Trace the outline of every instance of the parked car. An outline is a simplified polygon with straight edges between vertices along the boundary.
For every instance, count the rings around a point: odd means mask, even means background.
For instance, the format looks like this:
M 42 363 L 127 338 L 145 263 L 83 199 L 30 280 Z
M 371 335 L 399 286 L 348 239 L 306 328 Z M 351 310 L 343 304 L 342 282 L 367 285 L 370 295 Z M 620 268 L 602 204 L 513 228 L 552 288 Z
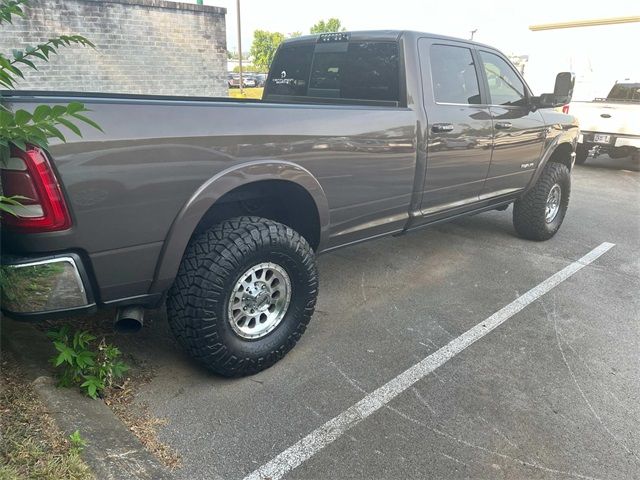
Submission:
M 257 81 L 254 75 L 250 74 L 245 75 L 247 76 L 243 75 L 243 86 L 246 88 L 252 88 L 257 86 Z
M 253 75 L 256 80 L 256 86 L 259 87 L 264 87 L 266 83 L 268 75 L 265 73 L 258 73 Z
M 626 82 L 616 82 L 606 98 L 597 98 L 591 102 L 573 102 L 570 106 L 571 113 L 577 117 L 580 123 L 581 134 L 578 141 L 576 163 L 583 164 L 591 154 L 594 158 L 603 153 L 607 154 L 612 158 L 633 157 L 636 161 L 640 161 L 640 82 Z
M 243 75 L 242 80 L 242 84 L 244 88 L 256 87 L 256 79 L 250 74 L 246 74 L 248 75 Z M 240 88 L 240 74 L 231 74 L 228 81 L 229 88 Z
M 18 217 L 2 216 L 2 262 L 7 281 L 2 298 L 2 310 L 13 317 L 32 320 L 117 306 L 116 327 L 141 327 L 144 310 L 166 304 L 170 326 L 180 344 L 197 360 L 222 376 L 253 374 L 276 363 L 297 343 L 312 317 L 319 289 L 316 255 L 370 239 L 399 234 L 488 210 L 505 210 L 511 203 L 516 234 L 531 240 L 549 240 L 559 229 L 567 211 L 578 130 L 576 118 L 551 109 L 568 102 L 573 86 L 572 74 L 558 74 L 555 93 L 535 96 L 505 55 L 490 46 L 459 39 L 409 31 L 374 31 L 315 35 L 286 40 L 277 50 L 262 101 L 57 92 L 2 92 L 5 107 L 31 110 L 37 105 L 83 101 L 105 133 L 87 129 L 64 145 L 54 140 L 47 151 L 30 145 L 26 151 L 14 149 L 1 171 L 4 194 L 26 196 Z

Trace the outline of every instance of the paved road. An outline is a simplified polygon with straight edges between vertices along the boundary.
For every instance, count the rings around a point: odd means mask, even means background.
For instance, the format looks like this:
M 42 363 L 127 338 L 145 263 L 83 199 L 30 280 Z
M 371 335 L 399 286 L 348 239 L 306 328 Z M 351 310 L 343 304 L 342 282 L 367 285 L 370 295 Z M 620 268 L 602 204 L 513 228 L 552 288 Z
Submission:
M 326 255 L 320 259 L 321 293 L 315 318 L 298 346 L 274 368 L 248 379 L 226 380 L 212 376 L 188 360 L 172 342 L 162 315 L 125 347 L 157 368 L 157 376 L 141 392 L 139 401 L 147 402 L 156 415 L 169 419 L 160 436 L 181 453 L 185 465 L 175 473 L 180 479 L 243 478 L 390 380 L 605 241 L 616 246 L 418 382 L 289 473 L 286 478 L 313 479 L 386 478 L 640 478 L 640 174 L 629 159 L 611 161 L 605 157 L 576 168 L 569 213 L 558 235 L 546 243 L 527 242 L 514 236 L 510 212 L 491 212 L 401 237 L 379 240 Z

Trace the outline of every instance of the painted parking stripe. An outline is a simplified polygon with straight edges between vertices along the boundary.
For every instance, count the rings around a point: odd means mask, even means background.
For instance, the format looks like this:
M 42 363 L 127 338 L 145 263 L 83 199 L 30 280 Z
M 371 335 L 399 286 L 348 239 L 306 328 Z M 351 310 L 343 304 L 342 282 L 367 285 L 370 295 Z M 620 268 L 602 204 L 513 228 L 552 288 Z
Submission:
M 350 429 L 387 404 L 414 384 L 499 326 L 514 315 L 611 249 L 616 244 L 604 242 L 581 258 L 559 271 L 492 315 L 374 391 L 352 406 L 288 448 L 271 460 L 247 476 L 244 480 L 278 480 L 337 439 Z

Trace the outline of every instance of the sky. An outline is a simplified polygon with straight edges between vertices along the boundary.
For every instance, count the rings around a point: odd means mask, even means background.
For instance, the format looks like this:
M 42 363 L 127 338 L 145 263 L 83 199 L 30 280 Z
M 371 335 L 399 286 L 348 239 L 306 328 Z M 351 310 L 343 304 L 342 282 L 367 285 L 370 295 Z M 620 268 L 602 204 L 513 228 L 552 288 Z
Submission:
M 565 0 L 510 1 L 504 0 L 395 0 L 387 2 L 376 0 L 241 0 L 242 38 L 243 51 L 249 51 L 254 30 L 259 29 L 289 33 L 297 31 L 308 33 L 310 27 L 320 19 L 337 17 L 348 30 L 386 29 L 410 29 L 470 39 L 470 31 L 478 29 L 473 39 L 493 46 L 508 54 L 531 55 L 531 67 L 524 75 L 532 77 L 532 82 L 544 87 L 538 64 L 544 63 L 550 68 L 573 67 L 584 78 L 596 71 L 597 83 L 608 84 L 621 76 L 640 75 L 640 56 L 629 53 L 636 50 L 640 35 L 640 23 L 599 27 L 576 28 L 549 32 L 531 32 L 528 27 L 533 24 L 550 23 L 573 20 L 640 15 L 640 3 L 636 0 L 577 1 Z M 227 45 L 230 50 L 237 49 L 236 0 L 204 0 L 205 4 L 227 7 Z M 554 72 L 548 79 L 553 84 Z

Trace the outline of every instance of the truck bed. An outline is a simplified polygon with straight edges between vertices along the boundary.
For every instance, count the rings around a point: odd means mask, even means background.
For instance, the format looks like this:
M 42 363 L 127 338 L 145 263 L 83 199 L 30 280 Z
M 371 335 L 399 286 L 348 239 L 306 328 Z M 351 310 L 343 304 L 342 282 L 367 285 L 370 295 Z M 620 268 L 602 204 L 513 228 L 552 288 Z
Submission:
M 256 180 L 260 175 L 259 164 L 270 160 L 294 162 L 317 178 L 330 201 L 331 229 L 325 248 L 349 242 L 381 212 L 401 225 L 407 219 L 416 166 L 415 115 L 410 109 L 385 105 L 290 104 L 220 98 L 169 97 L 157 96 L 15 91 L 3 96 L 3 101 L 12 109 L 32 109 L 39 104 L 60 104 L 79 101 L 92 111 L 87 115 L 102 127 L 105 133 L 83 126 L 81 139 L 67 130 L 68 144 L 52 141 L 49 150 L 65 191 L 74 219 L 73 229 L 43 238 L 37 235 L 21 238 L 20 242 L 7 235 L 4 246 L 11 251 L 45 252 L 66 249 L 82 249 L 95 269 L 102 301 L 147 293 L 152 282 L 158 258 L 172 223 L 183 207 L 204 183 L 224 171 L 241 164 L 255 165 Z

